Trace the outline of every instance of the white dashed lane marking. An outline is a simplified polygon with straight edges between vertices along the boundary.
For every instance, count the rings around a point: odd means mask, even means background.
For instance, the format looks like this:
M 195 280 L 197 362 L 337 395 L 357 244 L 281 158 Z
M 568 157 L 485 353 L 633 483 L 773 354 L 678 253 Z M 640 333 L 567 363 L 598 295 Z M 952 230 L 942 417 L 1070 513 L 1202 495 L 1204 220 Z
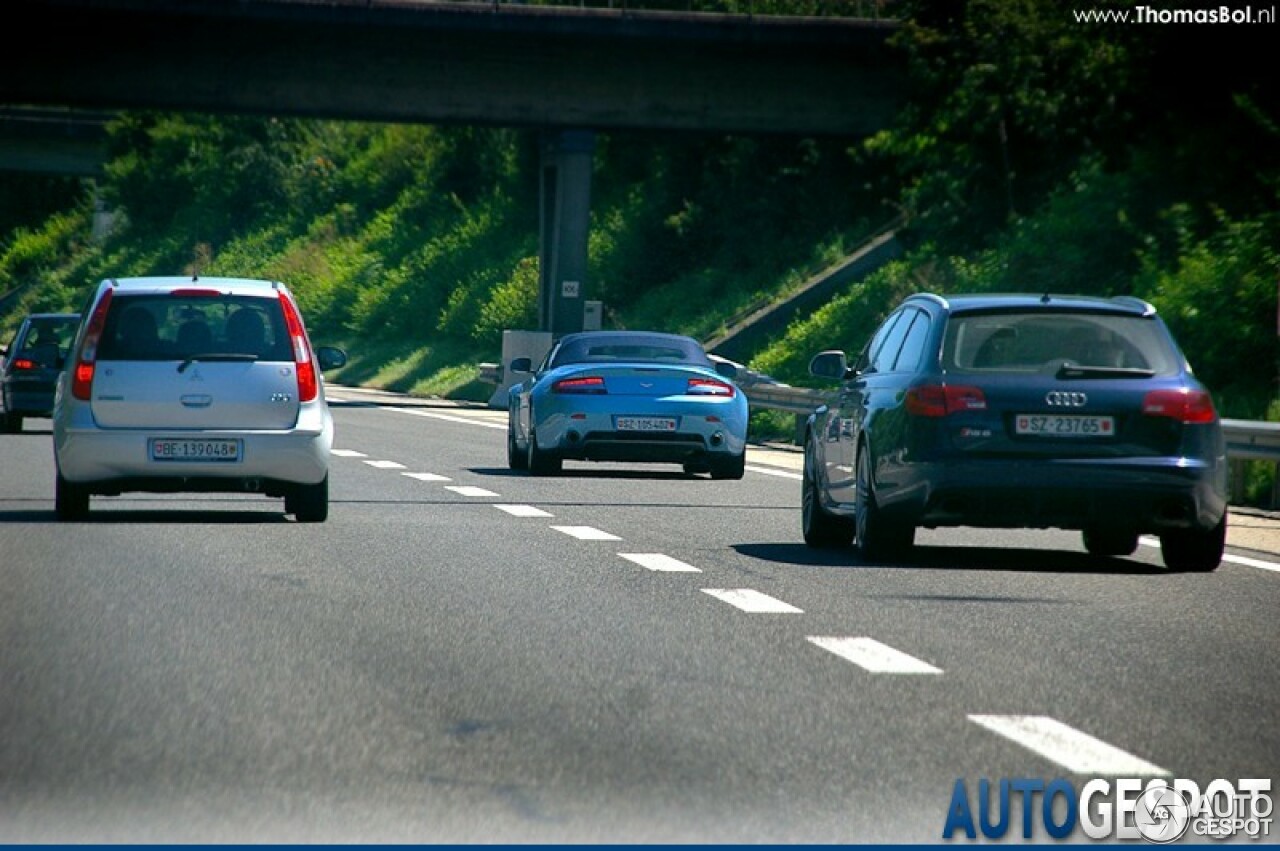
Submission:
M 703 592 L 732 605 L 743 611 L 751 613 L 804 613 L 801 609 L 757 591 L 750 589 L 702 589 Z
M 665 572 L 694 572 L 701 573 L 700 569 L 661 553 L 618 553 L 619 556 L 652 571 Z
M 498 497 L 497 493 L 486 489 L 474 486 L 446 486 L 445 489 L 462 496 L 471 497 Z
M 394 461 L 386 460 L 365 460 L 364 463 L 372 467 L 380 469 L 404 469 L 405 465 L 399 463 Z
M 1076 774 L 1087 775 L 1137 776 L 1168 776 L 1170 772 L 1047 716 L 1015 715 L 968 715 L 970 720 L 1028 749 Z
M 487 422 L 474 418 L 470 418 L 417 410 L 389 406 L 386 410 L 422 417 L 501 430 L 507 430 L 508 426 L 504 423 Z
M 803 475 L 792 471 L 775 468 L 752 465 L 746 465 L 745 468 L 748 471 L 777 477 L 790 479 L 799 481 L 803 479 Z
M 425 482 L 440 482 L 453 481 L 449 477 L 432 473 L 403 472 L 401 475 Z
M 543 518 L 552 517 L 552 514 L 543 510 L 530 505 L 514 504 L 494 504 L 493 507 L 513 516 L 517 517 L 534 518 Z
M 847 637 L 807 636 L 808 641 L 839 656 L 872 673 L 907 674 L 942 674 L 941 670 L 925 662 L 868 637 Z
M 550 528 L 571 536 L 580 540 L 589 540 L 610 541 L 623 540 L 619 537 L 590 526 L 551 526 Z
M 352 450 L 340 449 L 332 449 L 331 454 L 338 457 L 363 458 L 367 457 L 365 453 Z

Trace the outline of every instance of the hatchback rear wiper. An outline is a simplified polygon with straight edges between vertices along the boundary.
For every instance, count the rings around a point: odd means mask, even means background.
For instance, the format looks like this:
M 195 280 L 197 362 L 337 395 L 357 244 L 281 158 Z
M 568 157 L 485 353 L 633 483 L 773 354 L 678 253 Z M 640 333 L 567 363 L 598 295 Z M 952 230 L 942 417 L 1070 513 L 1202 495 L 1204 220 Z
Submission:
M 204 354 L 193 354 L 184 359 L 177 369 L 178 373 L 184 373 L 195 361 L 210 362 L 254 362 L 260 359 L 258 355 L 243 353 L 208 353 Z
M 1142 368 L 1091 366 L 1083 366 L 1067 362 L 1062 364 L 1056 374 L 1058 379 L 1077 378 L 1149 378 L 1155 375 L 1154 370 Z

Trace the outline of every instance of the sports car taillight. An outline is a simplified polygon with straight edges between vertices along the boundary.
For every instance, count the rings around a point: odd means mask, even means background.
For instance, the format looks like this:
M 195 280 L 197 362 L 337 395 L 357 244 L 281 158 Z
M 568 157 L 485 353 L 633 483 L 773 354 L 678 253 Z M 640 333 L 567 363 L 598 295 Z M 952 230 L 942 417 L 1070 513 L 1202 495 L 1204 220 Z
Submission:
M 706 378 L 690 378 L 685 395 L 706 395 L 730 398 L 734 397 L 736 392 L 733 385 L 718 380 Z
M 1151 390 L 1144 397 L 1142 410 L 1144 414 L 1150 416 L 1169 417 L 1188 424 L 1212 423 L 1215 419 L 1216 413 L 1210 394 L 1204 391 L 1186 388 L 1174 390 Z
M 906 394 L 905 405 L 909 414 L 926 417 L 942 417 L 958 412 L 986 410 L 987 406 L 983 391 L 979 387 L 955 385 L 921 385 L 910 389 Z
M 74 398 L 87 402 L 91 397 L 92 382 L 94 377 L 97 352 L 113 290 L 107 288 L 92 314 L 77 356 L 72 375 L 72 394 Z
M 279 298 L 284 314 L 286 326 L 294 359 L 298 386 L 299 403 L 314 401 L 318 394 L 318 379 L 310 347 L 300 315 L 292 299 L 284 292 L 279 292 Z
M 587 376 L 562 379 L 552 383 L 552 392 L 567 394 L 591 394 L 602 395 L 607 394 L 604 379 L 598 376 Z

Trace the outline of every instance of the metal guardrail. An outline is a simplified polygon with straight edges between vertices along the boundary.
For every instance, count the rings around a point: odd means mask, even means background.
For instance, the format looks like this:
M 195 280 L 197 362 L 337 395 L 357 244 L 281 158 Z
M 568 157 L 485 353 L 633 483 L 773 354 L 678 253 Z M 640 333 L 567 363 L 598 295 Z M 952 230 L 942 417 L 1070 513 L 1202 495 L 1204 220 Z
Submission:
M 1227 419 L 1223 419 L 1222 423 L 1229 458 L 1247 460 L 1267 460 L 1280 462 L 1280 423 Z

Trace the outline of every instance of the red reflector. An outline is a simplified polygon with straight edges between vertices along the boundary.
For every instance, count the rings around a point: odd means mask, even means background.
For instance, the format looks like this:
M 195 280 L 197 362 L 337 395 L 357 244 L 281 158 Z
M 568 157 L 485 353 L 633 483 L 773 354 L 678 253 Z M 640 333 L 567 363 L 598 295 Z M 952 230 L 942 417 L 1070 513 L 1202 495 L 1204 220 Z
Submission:
M 574 413 L 569 417 L 573 420 L 586 420 L 586 413 Z
M 1217 417 L 1210 393 L 1200 390 L 1180 389 L 1178 390 L 1152 390 L 1145 395 L 1143 403 L 1143 413 L 1149 416 L 1169 417 L 1190 424 L 1212 423 Z
M 905 403 L 908 413 L 918 416 L 929 417 L 941 417 L 954 413 L 987 410 L 985 396 L 980 388 L 971 386 L 933 385 L 923 385 L 909 389 L 906 395 Z
M 559 393 L 600 394 L 607 394 L 604 379 L 598 376 L 588 376 L 562 379 L 553 383 L 552 392 Z
M 688 382 L 686 395 L 707 395 L 729 397 L 735 396 L 735 390 L 733 386 L 725 382 L 707 378 L 691 378 Z
M 14 370 L 32 370 L 36 368 L 36 364 L 33 360 L 25 358 L 20 358 L 13 361 L 12 366 Z

